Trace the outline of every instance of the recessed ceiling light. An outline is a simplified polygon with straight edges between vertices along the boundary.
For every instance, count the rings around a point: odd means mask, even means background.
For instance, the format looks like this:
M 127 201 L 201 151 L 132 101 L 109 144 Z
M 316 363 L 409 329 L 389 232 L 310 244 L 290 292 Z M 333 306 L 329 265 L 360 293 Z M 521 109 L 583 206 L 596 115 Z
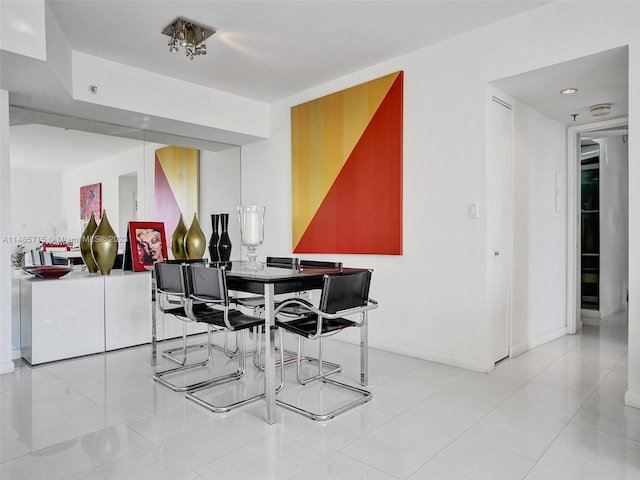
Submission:
M 564 95 L 568 95 L 575 94 L 578 90 L 577 88 L 573 88 L 574 87 L 570 88 L 562 89 L 560 93 Z

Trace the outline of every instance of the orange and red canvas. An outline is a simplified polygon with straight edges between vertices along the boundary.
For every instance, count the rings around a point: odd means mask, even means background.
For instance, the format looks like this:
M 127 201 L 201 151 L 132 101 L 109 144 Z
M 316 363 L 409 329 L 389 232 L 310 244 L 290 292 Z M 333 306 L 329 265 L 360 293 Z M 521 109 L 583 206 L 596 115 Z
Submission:
M 400 71 L 294 107 L 291 111 L 292 137 L 292 181 L 293 253 L 385 254 L 397 255 L 402 254 L 403 71 Z

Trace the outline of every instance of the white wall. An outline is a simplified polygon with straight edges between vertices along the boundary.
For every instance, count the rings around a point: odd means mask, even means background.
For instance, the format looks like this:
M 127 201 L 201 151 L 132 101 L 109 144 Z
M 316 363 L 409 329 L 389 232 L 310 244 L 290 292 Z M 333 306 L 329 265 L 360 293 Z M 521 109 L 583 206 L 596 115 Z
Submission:
M 62 210 L 64 214 L 63 226 L 67 239 L 79 239 L 82 232 L 82 227 L 80 219 L 80 187 L 96 183 L 102 183 L 102 207 L 106 212 L 109 223 L 122 241 L 126 242 L 126 231 L 120 231 L 119 181 L 121 175 L 136 173 L 138 192 L 143 191 L 144 179 L 144 145 L 141 141 L 139 146 L 120 155 L 108 158 L 101 161 L 66 171 L 62 177 Z
M 119 180 L 119 190 L 118 194 L 119 202 L 119 222 L 117 231 L 122 232 L 126 232 L 129 221 L 134 221 L 138 220 L 137 211 L 137 184 L 138 182 L 137 173 L 134 175 L 120 175 Z
M 200 151 L 200 191 L 199 222 L 207 240 L 207 246 L 212 233 L 211 214 L 218 213 L 229 213 L 229 234 L 232 246 L 231 259 L 241 259 L 242 254 L 237 213 L 237 207 L 240 203 L 240 147 L 236 147 L 219 152 Z M 208 249 L 205 255 L 208 256 Z
M 11 359 L 12 355 L 12 343 L 11 276 L 10 257 L 13 246 L 11 241 L 10 180 L 11 176 L 10 167 L 10 152 L 9 143 L 10 137 L 9 114 L 9 92 L 0 89 L 0 240 L 0 367 L 0 374 L 14 371 L 14 365 Z
M 628 274 L 629 259 L 628 252 L 628 231 L 629 227 L 628 214 L 628 145 L 622 136 L 603 138 L 597 142 L 601 145 L 599 184 L 600 188 L 600 291 L 599 296 L 600 304 L 599 309 L 600 315 L 603 319 L 626 308 L 627 304 Z
M 271 139 L 243 147 L 243 193 L 250 202 L 266 203 L 269 212 L 277 212 L 266 224 L 264 252 L 291 253 L 290 107 L 401 69 L 405 71 L 404 102 L 404 255 L 397 257 L 374 256 L 340 256 L 346 264 L 368 266 L 375 269 L 372 292 L 382 306 L 371 315 L 370 339 L 372 346 L 483 371 L 492 369 L 486 354 L 488 335 L 485 292 L 486 216 L 472 222 L 466 218 L 467 202 L 485 198 L 485 86 L 487 82 L 616 47 L 640 41 L 632 13 L 640 14 L 637 5 L 593 3 L 577 9 L 562 1 L 427 48 L 354 73 L 272 104 Z M 515 347 L 522 349 L 558 335 L 565 323 L 565 272 L 564 213 L 555 211 L 555 175 L 564 181 L 563 159 L 566 155 L 561 126 L 529 111 L 516 121 L 527 136 L 515 139 L 517 151 L 526 153 L 517 162 L 522 175 L 534 174 L 531 178 L 517 178 L 526 188 L 515 192 L 517 224 L 531 234 L 526 246 L 519 245 L 519 259 L 530 255 L 525 268 L 514 271 L 518 315 L 513 317 Z M 592 18 L 599 18 L 617 28 L 595 31 L 590 28 Z M 530 146 L 546 134 L 551 136 L 543 147 L 529 153 Z M 541 169 L 522 171 L 532 167 L 529 162 L 541 163 Z M 631 96 L 629 109 L 640 109 Z M 552 229 L 552 236 L 546 236 L 546 224 Z M 545 295 L 543 302 L 533 300 L 539 295 Z M 567 25 L 571 25 L 572 33 L 566 36 Z
M 11 232 L 17 243 L 23 244 L 27 250 L 37 247 L 42 242 L 53 242 L 65 234 L 61 229 L 63 224 L 62 187 L 62 174 L 57 173 L 11 168 L 12 183 L 11 194 Z

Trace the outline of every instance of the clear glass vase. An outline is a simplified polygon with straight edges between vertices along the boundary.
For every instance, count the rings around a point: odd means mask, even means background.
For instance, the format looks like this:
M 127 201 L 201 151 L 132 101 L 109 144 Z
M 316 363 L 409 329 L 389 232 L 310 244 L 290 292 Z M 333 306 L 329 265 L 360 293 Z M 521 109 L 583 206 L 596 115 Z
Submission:
M 250 206 L 238 206 L 238 215 L 240 227 L 241 241 L 243 245 L 247 248 L 247 261 L 242 264 L 243 270 L 254 271 L 258 271 L 263 269 L 265 266 L 257 261 L 257 248 L 263 243 L 264 237 L 264 218 L 266 207 Z

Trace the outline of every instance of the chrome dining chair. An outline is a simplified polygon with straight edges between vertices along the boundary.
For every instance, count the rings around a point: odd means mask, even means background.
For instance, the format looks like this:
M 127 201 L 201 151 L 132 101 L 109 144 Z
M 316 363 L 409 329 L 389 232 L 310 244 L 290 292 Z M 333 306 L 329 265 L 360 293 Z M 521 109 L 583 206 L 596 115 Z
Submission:
M 191 322 L 180 308 L 183 307 L 184 293 L 182 283 L 180 265 L 184 263 L 192 263 L 205 264 L 205 260 L 197 259 L 175 260 L 166 259 L 159 267 L 154 266 L 154 275 L 155 293 L 158 294 L 158 281 L 160 286 L 160 290 L 158 299 L 159 310 L 164 314 L 172 315 L 182 322 L 182 345 L 166 349 L 161 352 L 162 356 L 180 365 L 185 365 L 188 352 L 204 348 L 208 348 L 209 342 L 202 342 L 194 344 L 189 344 L 187 340 L 188 338 L 187 326 Z M 175 355 L 179 352 L 181 353 L 181 358 Z M 167 267 L 161 265 L 174 265 L 173 267 Z M 155 279 L 161 276 L 160 280 Z M 157 269 L 161 269 L 160 274 Z
M 184 265 L 186 292 L 185 311 L 190 319 L 210 325 L 214 330 L 238 333 L 238 366 L 235 372 L 227 375 L 221 381 L 189 389 L 185 397 L 214 412 L 225 412 L 265 397 L 265 391 L 222 405 L 218 405 L 204 398 L 205 389 L 218 388 L 220 384 L 240 379 L 244 375 L 246 368 L 246 358 L 245 331 L 255 327 L 259 328 L 265 325 L 264 318 L 245 314 L 231 305 L 227 284 L 225 268 Z M 281 389 L 284 382 L 284 372 L 281 368 L 281 382 L 277 390 Z M 195 307 L 201 304 L 207 305 L 208 310 L 204 311 Z M 282 350 L 280 364 L 283 364 Z
M 303 385 L 318 377 L 322 382 L 357 394 L 357 398 L 328 412 L 316 412 L 276 399 L 278 404 L 314 420 L 322 421 L 330 419 L 344 412 L 369 401 L 372 395 L 370 391 L 329 378 L 323 371 L 323 338 L 337 333 L 347 328 L 356 327 L 361 329 L 360 353 L 361 365 L 360 382 L 362 386 L 366 386 L 368 381 L 368 340 L 367 329 L 368 311 L 377 308 L 377 302 L 369 297 L 372 270 L 358 270 L 324 275 L 319 307 L 315 306 L 305 299 L 295 298 L 285 300 L 276 309 L 276 324 L 279 328 L 295 334 L 298 338 L 297 365 L 297 380 Z M 301 369 L 302 355 L 302 342 L 304 338 L 319 340 L 318 375 L 309 379 L 302 379 Z M 283 318 L 281 311 L 294 304 L 307 312 L 292 319 L 287 315 Z M 359 320 L 352 318 L 359 315 Z M 281 350 L 283 349 L 281 333 Z
M 187 322 L 193 321 L 186 312 L 185 307 L 187 296 L 186 286 L 184 278 L 183 268 L 180 263 L 156 262 L 154 266 L 155 280 L 155 297 L 158 308 L 164 315 L 170 315 L 183 322 L 182 349 L 182 359 L 178 359 L 172 355 L 177 349 L 164 351 L 162 355 L 179 364 L 178 367 L 157 371 L 153 375 L 153 379 L 175 391 L 185 392 L 190 388 L 207 385 L 220 379 L 210 378 L 192 383 L 172 381 L 169 379 L 184 374 L 192 369 L 205 366 L 210 362 L 212 354 L 212 329 L 207 325 L 207 341 L 205 345 L 207 349 L 207 358 L 187 364 L 187 352 L 190 348 L 187 342 Z M 204 304 L 190 305 L 191 311 L 204 311 L 208 308 Z
M 300 260 L 296 257 L 274 257 L 268 256 L 266 259 L 266 266 L 271 267 L 294 269 L 300 269 L 304 266 L 311 268 L 342 269 L 342 262 L 319 261 L 309 260 Z M 238 305 L 252 309 L 255 316 L 263 316 L 265 303 L 263 296 L 252 296 L 250 297 L 240 297 L 236 299 Z M 262 328 L 256 328 L 253 333 L 254 355 L 254 365 L 258 368 L 263 368 L 261 355 L 262 349 Z M 342 369 L 341 365 L 331 362 L 324 361 L 324 366 L 329 370 L 325 370 L 325 375 L 329 375 L 339 373 Z M 282 311 L 283 315 L 288 314 L 294 317 L 307 312 L 301 311 L 297 305 L 290 305 Z M 285 365 L 291 364 L 297 360 L 296 352 L 285 350 L 284 353 Z M 318 358 L 302 356 L 301 361 L 303 362 L 318 363 Z M 301 292 L 296 295 L 309 300 L 308 292 Z M 305 383 L 319 378 L 318 374 L 304 380 Z M 285 300 L 278 299 L 274 302 L 276 307 Z

